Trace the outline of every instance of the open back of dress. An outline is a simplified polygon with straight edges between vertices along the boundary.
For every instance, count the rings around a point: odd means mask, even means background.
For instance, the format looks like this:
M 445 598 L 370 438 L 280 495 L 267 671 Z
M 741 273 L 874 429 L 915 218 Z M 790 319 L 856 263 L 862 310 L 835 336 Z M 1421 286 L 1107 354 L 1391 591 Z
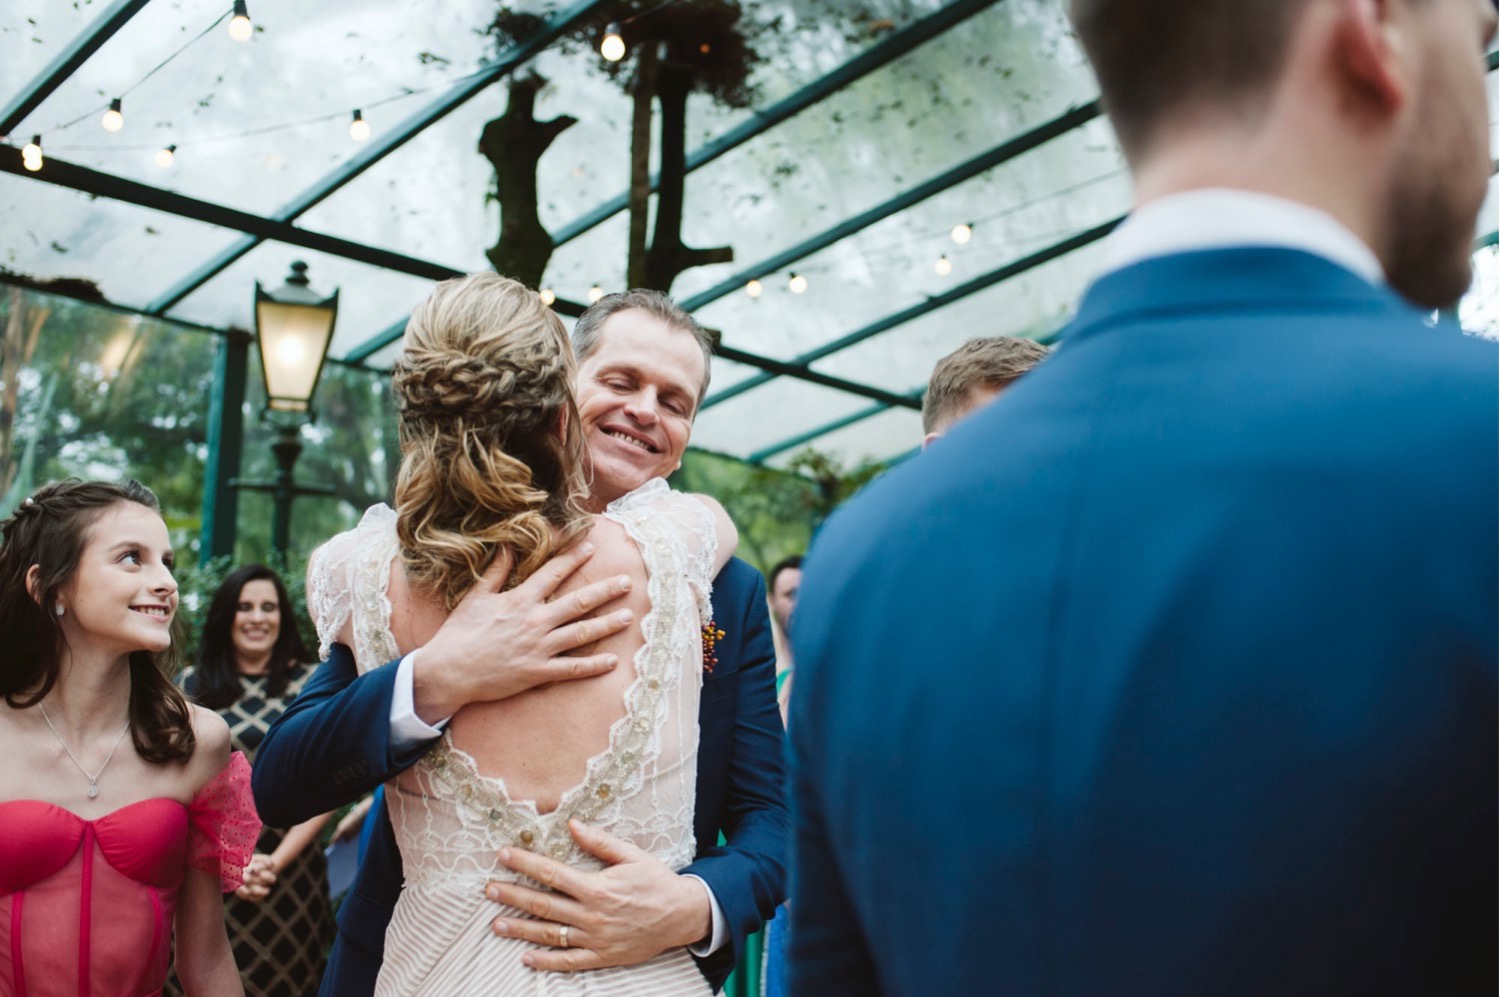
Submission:
M 406 881 L 388 932 L 376 995 L 647 994 L 657 997 L 711 992 L 687 950 L 676 949 L 637 966 L 568 974 L 537 973 L 519 961 L 531 943 L 493 935 L 489 925 L 496 916 L 528 917 L 484 898 L 485 882 L 521 878 L 498 863 L 498 850 L 509 845 L 546 855 L 577 868 L 598 868 L 601 862 L 576 848 L 567 823 L 575 818 L 630 841 L 675 870 L 688 865 L 694 856 L 693 820 L 698 742 L 698 706 L 702 675 L 701 626 L 707 619 L 716 543 L 711 517 L 701 502 L 671 491 L 658 478 L 609 505 L 604 515 L 622 526 L 638 547 L 646 568 L 650 610 L 640 623 L 644 641 L 634 660 L 636 676 L 625 693 L 625 711 L 610 727 L 607 748 L 589 760 L 582 782 L 563 793 L 557 807 L 543 815 L 530 801 L 510 799 L 503 779 L 480 774 L 495 769 L 459 750 L 448 733 L 398 782 L 388 783 L 386 800 L 402 856 Z M 401 656 L 391 632 L 391 606 L 386 591 L 397 549 L 394 510 L 376 505 L 355 529 L 335 538 L 316 553 L 309 569 L 308 598 L 324 654 L 346 623 L 351 624 L 355 658 L 362 672 Z

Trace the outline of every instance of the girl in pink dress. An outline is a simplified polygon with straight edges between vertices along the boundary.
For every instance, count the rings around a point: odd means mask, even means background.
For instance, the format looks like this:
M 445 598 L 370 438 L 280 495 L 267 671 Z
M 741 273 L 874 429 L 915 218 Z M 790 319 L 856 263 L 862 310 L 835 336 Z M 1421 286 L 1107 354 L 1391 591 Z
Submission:
M 161 991 L 173 949 L 186 993 L 199 997 L 243 994 L 223 923 L 221 894 L 239 886 L 259 829 L 251 801 L 245 759 L 230 752 L 228 726 L 213 712 L 189 705 L 168 679 L 163 660 L 172 643 L 171 624 L 178 600 L 169 537 L 154 494 L 139 484 L 66 481 L 39 490 L 0 525 L 0 696 L 0 994 L 22 997 L 149 997 Z

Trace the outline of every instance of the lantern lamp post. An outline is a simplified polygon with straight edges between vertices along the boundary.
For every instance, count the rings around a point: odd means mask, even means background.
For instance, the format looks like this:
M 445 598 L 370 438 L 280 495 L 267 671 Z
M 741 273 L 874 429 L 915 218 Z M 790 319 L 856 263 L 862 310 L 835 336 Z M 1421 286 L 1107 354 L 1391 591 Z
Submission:
M 327 487 L 297 485 L 292 473 L 302 448 L 299 437 L 302 426 L 315 417 L 312 402 L 332 338 L 337 313 L 338 292 L 324 299 L 310 289 L 306 263 L 292 262 L 292 272 L 282 287 L 268 292 L 257 282 L 255 289 L 255 326 L 267 401 L 262 416 L 277 432 L 271 447 L 278 467 L 272 482 L 237 482 L 242 487 L 270 491 L 273 497 L 271 547 L 273 555 L 284 558 L 289 542 L 292 501 L 299 494 L 333 494 Z

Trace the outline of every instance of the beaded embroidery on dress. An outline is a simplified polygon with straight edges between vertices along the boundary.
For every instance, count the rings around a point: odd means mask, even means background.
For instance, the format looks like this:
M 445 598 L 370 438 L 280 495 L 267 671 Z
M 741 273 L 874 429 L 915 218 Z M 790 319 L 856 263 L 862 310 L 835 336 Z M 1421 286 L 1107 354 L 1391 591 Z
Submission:
M 474 759 L 454 745 L 448 732 L 406 775 L 420 793 L 389 782 L 386 800 L 402 856 L 405 881 L 388 933 L 376 995 L 536 994 L 703 995 L 711 991 L 687 950 L 675 949 L 637 966 L 567 974 L 536 973 L 519 962 L 531 944 L 494 935 L 489 928 L 495 916 L 529 916 L 484 899 L 483 886 L 490 879 L 518 881 L 520 877 L 498 864 L 498 849 L 511 844 L 581 868 L 599 869 L 601 862 L 578 849 L 567 827 L 576 818 L 636 844 L 675 870 L 690 864 L 694 854 L 693 820 L 698 744 L 698 707 L 702 676 L 701 626 L 709 617 L 709 596 L 717 543 L 711 519 L 702 502 L 671 491 L 661 479 L 655 479 L 608 506 L 604 516 L 620 524 L 636 544 L 645 562 L 650 610 L 641 621 L 644 643 L 635 657 L 636 677 L 625 693 L 625 712 L 610 727 L 608 747 L 588 761 L 583 781 L 563 794 L 555 810 L 540 814 L 532 801 L 510 799 L 503 780 L 482 775 Z M 308 597 L 323 652 L 352 617 L 356 662 L 362 672 L 398 657 L 386 589 L 397 547 L 394 510 L 378 505 L 354 528 L 319 549 L 309 567 Z

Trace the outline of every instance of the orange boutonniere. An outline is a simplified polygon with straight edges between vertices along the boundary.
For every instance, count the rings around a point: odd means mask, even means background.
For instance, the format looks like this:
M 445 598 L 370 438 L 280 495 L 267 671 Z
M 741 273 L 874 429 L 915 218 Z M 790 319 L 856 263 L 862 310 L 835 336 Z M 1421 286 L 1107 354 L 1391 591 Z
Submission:
M 702 628 L 702 647 L 703 669 L 706 674 L 712 674 L 718 662 L 715 645 L 725 637 L 725 631 L 718 628 L 714 620 L 710 619 Z

